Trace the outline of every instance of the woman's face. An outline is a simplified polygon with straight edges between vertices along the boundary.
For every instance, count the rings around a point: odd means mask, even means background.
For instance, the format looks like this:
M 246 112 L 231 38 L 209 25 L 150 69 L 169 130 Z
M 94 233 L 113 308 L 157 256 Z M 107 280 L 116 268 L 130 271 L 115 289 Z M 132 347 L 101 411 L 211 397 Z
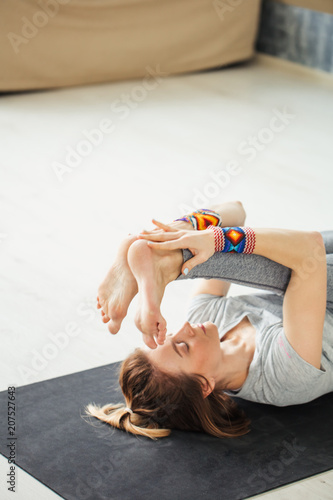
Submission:
M 212 379 L 216 380 L 221 370 L 222 351 L 221 353 L 219 334 L 217 326 L 210 322 L 206 322 L 202 324 L 191 324 L 187 321 L 178 332 L 174 334 L 167 334 L 164 345 L 160 345 L 155 349 L 146 348 L 147 354 L 151 362 L 160 369 L 174 373 L 180 372 L 184 372 L 188 374 L 198 374 L 203 375 L 208 379 Z

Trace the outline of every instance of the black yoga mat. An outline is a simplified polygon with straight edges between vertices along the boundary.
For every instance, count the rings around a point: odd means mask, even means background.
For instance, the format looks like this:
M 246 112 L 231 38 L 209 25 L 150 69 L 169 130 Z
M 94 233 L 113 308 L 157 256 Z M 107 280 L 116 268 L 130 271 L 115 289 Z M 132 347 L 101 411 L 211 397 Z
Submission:
M 66 499 L 77 500 L 153 500 L 242 499 L 301 479 L 333 468 L 333 392 L 307 404 L 281 408 L 253 403 L 236 398 L 237 403 L 244 409 L 252 420 L 252 431 L 244 436 L 232 439 L 221 439 L 197 432 L 173 431 L 170 437 L 163 438 L 156 442 L 144 437 L 135 437 L 94 419 L 92 425 L 82 418 L 84 406 L 90 402 L 100 403 L 123 402 L 123 397 L 117 382 L 119 362 L 16 389 L 15 401 L 16 405 L 16 464 L 44 484 Z M 8 458 L 7 409 L 8 395 L 6 390 L 0 394 L 2 433 L 0 450 Z

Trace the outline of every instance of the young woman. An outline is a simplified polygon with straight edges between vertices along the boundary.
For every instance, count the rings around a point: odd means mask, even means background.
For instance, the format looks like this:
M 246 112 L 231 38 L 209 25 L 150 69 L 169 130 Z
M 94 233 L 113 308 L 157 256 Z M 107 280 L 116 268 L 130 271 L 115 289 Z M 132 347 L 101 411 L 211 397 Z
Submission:
M 211 210 L 200 210 L 168 225 L 155 222 L 159 229 L 127 238 L 121 246 L 116 260 L 99 290 L 98 305 L 111 333 L 117 333 L 132 297 L 139 291 L 139 305 L 135 320 L 148 347 L 135 349 L 121 365 L 119 380 L 127 405 L 87 406 L 87 412 L 115 427 L 154 439 L 169 435 L 172 429 L 203 431 L 218 437 L 235 437 L 248 433 L 250 422 L 238 407 L 232 396 L 256 402 L 281 406 L 305 403 L 333 390 L 333 232 L 298 231 L 279 229 L 246 228 L 245 213 L 240 201 L 223 204 Z M 203 278 L 190 304 L 187 321 L 177 333 L 166 335 L 166 323 L 159 310 L 165 287 L 171 280 Z M 265 293 L 227 297 L 230 282 L 265 289 Z

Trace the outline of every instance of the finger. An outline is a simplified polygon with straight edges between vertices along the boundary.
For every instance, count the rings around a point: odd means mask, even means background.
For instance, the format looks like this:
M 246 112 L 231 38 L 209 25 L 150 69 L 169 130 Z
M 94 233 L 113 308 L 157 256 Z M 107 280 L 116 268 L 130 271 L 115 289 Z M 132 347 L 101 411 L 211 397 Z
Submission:
M 174 232 L 178 230 L 174 230 L 172 231 L 170 230 L 166 231 L 162 229 L 158 228 L 154 228 L 156 229 L 148 230 L 141 230 L 140 233 L 137 234 L 137 238 L 141 235 L 150 235 L 154 236 L 157 234 L 164 234 Z
M 153 235 L 160 234 L 166 234 L 164 233 L 166 232 L 161 229 L 156 228 L 154 229 L 149 231 L 147 230 L 142 230 L 139 234 L 139 235 L 142 234 L 148 235 L 153 234 Z
M 169 250 L 183 249 L 188 248 L 188 244 L 186 242 L 186 238 L 185 241 L 182 237 L 178 239 L 173 241 L 160 242 L 156 242 L 148 240 L 147 242 L 147 246 L 152 249 L 164 251 Z
M 151 233 L 153 234 L 145 235 L 139 235 L 139 238 L 137 239 L 141 239 L 152 242 L 164 242 L 171 241 L 175 240 L 180 239 L 179 236 L 171 236 L 171 233 L 155 234 Z
M 182 274 L 186 276 L 187 276 L 190 271 L 196 266 L 204 262 L 205 260 L 200 255 L 196 255 L 196 256 L 190 259 L 183 264 L 182 269 Z
M 166 232 L 162 229 L 157 227 L 152 229 L 146 230 L 148 229 L 143 229 L 139 232 L 145 234 L 160 232 L 158 233 L 161 233 Z
M 139 235 L 139 239 L 143 239 L 156 241 L 158 242 L 169 241 L 173 240 L 180 239 L 182 235 L 182 234 L 181 230 L 177 232 L 163 232 L 159 233 L 141 234 Z
M 153 224 L 154 224 L 165 231 L 169 232 L 174 230 L 171 226 L 163 223 L 154 219 L 152 219 Z

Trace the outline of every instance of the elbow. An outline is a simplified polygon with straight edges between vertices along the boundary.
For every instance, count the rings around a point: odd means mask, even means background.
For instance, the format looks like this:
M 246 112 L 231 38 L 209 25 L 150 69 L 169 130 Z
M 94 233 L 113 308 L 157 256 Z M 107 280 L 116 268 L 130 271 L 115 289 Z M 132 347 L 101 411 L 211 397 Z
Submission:
M 316 245 L 321 247 L 321 248 L 325 250 L 325 254 L 326 253 L 325 246 L 322 234 L 321 233 L 317 231 L 313 231 L 312 233 L 314 241 L 315 241 Z
M 316 231 L 302 231 L 298 233 L 298 237 L 294 241 L 293 246 L 298 249 L 294 255 L 295 258 L 293 262 L 290 266 L 296 274 L 302 277 L 308 274 L 311 270 L 315 271 L 319 269 L 318 266 L 326 266 L 326 254 L 325 245 L 321 233 Z
M 321 233 L 317 231 L 311 231 L 307 233 L 307 240 L 309 247 L 310 251 L 315 248 L 315 249 L 322 250 L 323 250 L 326 254 L 324 241 Z
M 324 262 L 325 267 L 326 269 L 326 249 L 323 237 L 321 233 L 317 231 L 316 230 L 313 234 L 315 244 L 314 255 L 320 260 Z
M 307 237 L 306 238 L 307 243 L 306 245 L 306 249 L 307 258 L 313 258 L 318 261 L 325 261 L 326 265 L 326 251 L 324 241 L 322 236 L 320 232 L 316 231 L 306 232 Z

